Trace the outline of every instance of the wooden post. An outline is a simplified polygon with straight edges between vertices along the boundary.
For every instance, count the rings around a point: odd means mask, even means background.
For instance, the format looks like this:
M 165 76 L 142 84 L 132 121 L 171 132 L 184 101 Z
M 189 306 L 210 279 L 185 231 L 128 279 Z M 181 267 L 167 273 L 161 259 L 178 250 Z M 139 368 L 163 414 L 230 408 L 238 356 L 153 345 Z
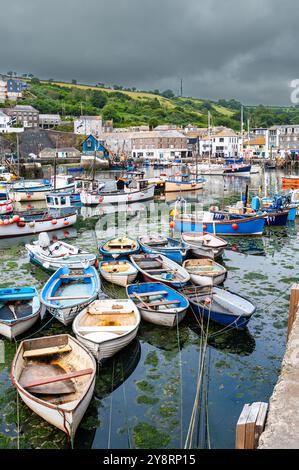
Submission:
M 268 404 L 259 402 L 251 405 L 247 404 L 244 407 L 238 421 L 236 429 L 236 449 L 256 449 L 258 445 L 259 438 L 264 429 L 265 425 L 268 408 Z
M 294 284 L 291 289 L 290 304 L 289 310 L 288 327 L 287 340 L 292 330 L 293 325 L 297 315 L 297 313 L 299 302 L 299 284 Z

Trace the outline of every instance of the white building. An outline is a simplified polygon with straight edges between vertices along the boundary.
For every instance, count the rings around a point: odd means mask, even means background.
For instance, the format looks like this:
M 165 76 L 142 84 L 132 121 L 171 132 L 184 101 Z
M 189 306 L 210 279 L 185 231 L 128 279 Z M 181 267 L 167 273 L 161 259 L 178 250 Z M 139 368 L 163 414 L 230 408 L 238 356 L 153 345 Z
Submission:
M 100 137 L 99 136 L 103 131 L 103 125 L 102 116 L 80 116 L 79 118 L 74 121 L 74 133 L 78 135 L 85 135 L 87 136 L 92 134 L 96 137 Z
M 0 112 L 0 133 L 7 133 L 10 128 L 9 121 L 10 123 L 11 118 L 1 111 Z
M 205 157 L 211 156 L 217 158 L 235 158 L 240 155 L 241 145 L 241 141 L 240 136 L 230 129 L 224 129 L 216 133 L 214 133 L 209 136 L 207 135 L 199 138 L 199 154 Z
M 0 80 L 0 101 L 1 103 L 5 102 L 7 95 L 7 82 L 1 79 Z

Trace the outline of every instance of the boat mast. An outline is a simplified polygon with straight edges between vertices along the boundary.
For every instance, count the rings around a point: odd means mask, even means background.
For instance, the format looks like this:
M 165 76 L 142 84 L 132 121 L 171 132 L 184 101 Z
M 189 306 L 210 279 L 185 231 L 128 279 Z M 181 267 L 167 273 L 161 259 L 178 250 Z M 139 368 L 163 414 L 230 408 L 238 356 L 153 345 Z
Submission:
M 209 144 L 209 168 L 211 164 L 211 145 L 212 147 L 211 138 L 211 115 L 209 110 L 208 113 L 208 128 Z
M 92 181 L 96 180 L 95 179 L 96 167 L 96 145 L 95 148 L 94 157 L 93 161 L 92 176 Z
M 17 154 L 18 170 L 18 176 L 20 179 L 20 160 L 19 145 L 19 136 L 17 132 Z
M 56 150 L 54 158 L 54 192 L 56 192 L 56 175 L 57 163 L 57 159 L 58 153 Z
M 244 146 L 244 108 L 242 104 L 241 109 L 241 156 L 243 156 Z

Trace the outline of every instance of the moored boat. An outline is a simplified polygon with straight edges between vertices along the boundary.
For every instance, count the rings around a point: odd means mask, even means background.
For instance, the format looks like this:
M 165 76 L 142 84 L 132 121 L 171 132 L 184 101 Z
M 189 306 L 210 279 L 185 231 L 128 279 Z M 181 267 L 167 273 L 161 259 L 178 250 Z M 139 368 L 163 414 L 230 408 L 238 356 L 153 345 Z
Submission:
M 94 267 L 90 266 L 88 268 L 76 269 L 71 269 L 67 267 L 63 267 L 57 270 L 46 283 L 43 288 L 41 294 L 41 301 L 45 309 L 58 320 L 65 325 L 69 325 L 78 314 L 81 311 L 97 298 L 100 290 L 100 282 L 98 274 Z
M 2 215 L 6 215 L 10 214 L 14 211 L 14 207 L 12 199 L 9 199 L 5 200 L 1 200 L 0 203 L 0 216 Z
M 87 205 L 94 205 L 117 204 L 129 204 L 135 202 L 139 202 L 149 200 L 154 198 L 155 185 L 149 185 L 147 180 L 141 179 L 139 180 L 134 180 L 132 184 L 125 186 L 123 190 L 119 190 L 103 191 L 105 190 L 97 191 L 82 191 L 80 196 L 82 204 Z
M 97 300 L 91 304 L 78 315 L 73 324 L 73 331 L 79 341 L 86 346 L 99 362 L 109 358 L 128 345 L 136 337 L 140 322 L 140 313 L 134 303 L 130 300 L 119 299 L 115 300 L 111 299 L 105 299 L 103 300 Z
M 28 407 L 46 421 L 66 433 L 70 440 L 73 441 L 74 436 L 92 398 L 95 384 L 96 368 L 96 362 L 87 349 L 74 338 L 68 335 L 60 335 L 56 336 L 48 336 L 41 338 L 26 340 L 21 343 L 13 360 L 11 372 L 11 380 L 21 398 Z
M 245 328 L 256 309 L 256 308 L 251 302 L 244 298 L 229 291 L 215 287 L 211 288 L 187 287 L 181 291 L 188 299 L 194 313 L 203 317 L 207 320 L 211 320 L 220 324 L 237 328 Z
M 192 259 L 184 262 L 183 266 L 190 275 L 191 280 L 194 284 L 202 286 L 202 287 L 215 286 L 222 284 L 225 280 L 227 275 L 227 270 L 222 266 L 214 261 L 210 259 Z
M 262 235 L 265 227 L 266 220 L 264 216 L 247 217 L 236 219 L 233 214 L 228 214 L 224 217 L 215 213 L 208 212 L 204 212 L 198 219 L 196 215 L 190 214 L 176 215 L 174 216 L 175 230 L 182 232 L 202 232 L 223 236 L 227 235 L 232 236 Z
M 138 238 L 140 245 L 144 252 L 149 254 L 156 253 L 160 253 L 166 256 L 178 264 L 182 264 L 187 255 L 188 251 L 188 247 L 185 243 L 175 239 L 157 234 L 153 234 L 149 236 L 145 235 Z
M 228 245 L 226 241 L 214 235 L 210 234 L 204 234 L 192 232 L 191 233 L 185 232 L 182 235 L 182 241 L 186 243 L 190 249 L 193 256 L 197 258 L 203 258 L 216 259 L 222 256 L 224 252 Z
M 202 178 L 195 179 L 191 179 L 187 181 L 185 181 L 181 179 L 177 179 L 173 178 L 174 179 L 167 179 L 165 182 L 165 193 L 171 192 L 192 191 L 203 189 L 206 180 Z
M 172 327 L 180 323 L 184 319 L 187 310 L 189 306 L 189 302 L 183 295 L 164 284 L 160 283 L 147 283 L 143 284 L 128 285 L 127 289 L 127 294 L 136 304 L 141 314 L 142 319 L 151 323 L 158 325 Z
M 94 265 L 96 262 L 96 255 L 89 253 L 74 246 L 59 240 L 50 240 L 50 239 L 47 233 L 44 232 L 39 234 L 38 240 L 30 244 L 26 244 L 25 247 L 30 257 L 30 261 L 40 266 L 48 271 L 55 271 L 60 268 L 65 266 L 72 269 L 77 269 Z
M 125 258 L 131 255 L 139 252 L 140 248 L 139 242 L 137 240 L 126 237 L 117 238 L 111 239 L 105 242 L 100 245 L 99 250 L 105 260 L 113 260 L 118 259 Z
M 27 212 L 29 213 L 21 213 L 20 215 L 16 215 L 11 218 L 4 218 L 0 219 L 0 239 L 30 235 L 59 229 L 68 227 L 75 224 L 77 219 L 77 213 L 71 213 L 55 217 L 48 212 L 41 212 L 33 213 Z
M 145 281 L 152 282 L 161 282 L 173 288 L 180 288 L 186 285 L 190 280 L 190 275 L 184 268 L 163 255 L 159 254 L 141 254 L 129 256 L 132 262 L 144 277 Z
M 126 260 L 122 260 L 120 261 L 104 261 L 100 263 L 99 268 L 100 273 L 104 279 L 111 283 L 124 287 L 134 282 L 138 274 L 138 270 L 129 262 Z
M 36 289 L 31 287 L 18 287 L 14 288 L 6 288 L 0 289 L 0 335 L 1 335 L 11 340 L 22 334 L 29 329 L 36 323 L 40 316 L 40 303 L 39 296 Z

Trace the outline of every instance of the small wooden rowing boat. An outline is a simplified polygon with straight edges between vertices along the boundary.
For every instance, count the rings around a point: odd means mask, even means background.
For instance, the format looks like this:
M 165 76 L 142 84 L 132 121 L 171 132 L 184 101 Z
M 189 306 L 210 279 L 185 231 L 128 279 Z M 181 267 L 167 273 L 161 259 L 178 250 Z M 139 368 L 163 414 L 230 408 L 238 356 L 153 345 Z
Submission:
M 38 240 L 30 244 L 26 244 L 25 246 L 30 258 L 30 261 L 40 266 L 48 271 L 55 271 L 60 268 L 65 266 L 71 269 L 77 269 L 94 265 L 96 261 L 96 255 L 89 253 L 74 246 L 59 240 L 51 241 L 47 233 L 44 232 L 39 234 Z
M 22 334 L 33 326 L 40 317 L 40 303 L 39 296 L 35 288 L 29 287 L 21 287 L 19 288 L 8 288 L 0 289 L 0 335 L 1 335 L 11 340 Z
M 209 286 L 214 286 L 222 284 L 225 280 L 227 275 L 227 270 L 222 266 L 214 261 L 210 259 L 192 259 L 184 262 L 183 266 L 190 275 L 191 280 L 194 284 L 199 285 L 204 287 Z
M 138 284 L 127 286 L 127 294 L 136 304 L 141 314 L 142 319 L 151 323 L 158 325 L 172 327 L 180 323 L 184 318 L 189 305 L 188 300 L 182 295 L 176 291 L 162 283 L 147 283 L 143 284 Z
M 186 232 L 182 234 L 182 240 L 187 244 L 190 249 L 193 256 L 197 258 L 203 258 L 216 259 L 222 256 L 224 252 L 228 245 L 226 241 L 221 238 L 211 234 L 202 234 L 194 232 L 190 233 Z
M 229 291 L 215 287 L 211 288 L 187 287 L 181 291 L 189 300 L 194 313 L 198 314 L 208 320 L 211 320 L 220 324 L 237 328 L 245 328 L 256 309 L 256 307 L 249 301 L 244 298 Z
M 188 250 L 188 246 L 184 243 L 172 238 L 163 236 L 158 234 L 147 236 L 142 236 L 138 239 L 141 247 L 145 253 L 153 254 L 154 253 L 160 253 L 169 258 L 178 264 L 182 264 L 187 255 Z
M 12 362 L 11 377 L 12 381 L 24 403 L 34 412 L 51 424 L 66 433 L 68 437 L 72 440 L 92 398 L 95 384 L 96 362 L 88 350 L 75 339 L 68 335 L 60 335 L 22 341 Z
M 139 255 L 132 255 L 130 258 L 133 264 L 141 273 L 146 281 L 151 282 L 162 282 L 167 285 L 174 288 L 179 288 L 185 286 L 190 280 L 190 274 L 182 267 L 165 256 L 160 254 L 141 254 Z
M 82 344 L 86 346 L 99 362 L 109 358 L 125 347 L 136 337 L 140 322 L 140 315 L 138 309 L 131 300 L 118 300 L 107 299 L 103 300 L 97 300 L 90 305 L 80 313 L 73 323 L 73 330 L 77 338 Z
M 81 311 L 90 303 L 97 298 L 100 290 L 100 282 L 98 274 L 95 268 L 91 266 L 87 268 L 77 269 L 72 269 L 64 267 L 57 270 L 46 283 L 41 292 L 41 300 L 45 308 L 62 323 L 68 326 L 78 314 Z
M 139 252 L 140 248 L 139 242 L 137 240 L 126 237 L 117 238 L 111 239 L 103 243 L 99 248 L 99 250 L 105 260 L 112 260 L 120 258 L 126 258 L 126 257 Z
M 99 269 L 100 273 L 105 280 L 114 284 L 124 287 L 134 282 L 138 274 L 138 270 L 129 262 L 125 260 L 120 261 L 104 261 L 100 263 Z

